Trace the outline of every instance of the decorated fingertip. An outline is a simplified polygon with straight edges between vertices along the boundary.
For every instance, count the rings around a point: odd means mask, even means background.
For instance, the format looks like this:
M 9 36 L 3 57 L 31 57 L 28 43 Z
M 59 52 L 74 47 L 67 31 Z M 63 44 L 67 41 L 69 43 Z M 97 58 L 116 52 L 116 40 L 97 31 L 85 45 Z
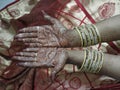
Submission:
M 14 37 L 17 39 L 23 37 L 23 35 L 22 34 L 18 34 Z
M 17 64 L 20 66 L 28 67 L 27 66 L 27 62 L 21 62 Z

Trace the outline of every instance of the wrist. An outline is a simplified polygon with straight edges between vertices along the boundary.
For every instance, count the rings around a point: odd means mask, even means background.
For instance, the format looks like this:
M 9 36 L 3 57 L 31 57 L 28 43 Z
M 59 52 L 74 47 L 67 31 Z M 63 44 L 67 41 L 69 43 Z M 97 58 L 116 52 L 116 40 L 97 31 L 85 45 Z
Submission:
M 79 34 L 74 30 L 66 30 L 65 34 L 64 32 L 63 35 L 64 40 L 66 40 L 66 46 L 64 43 L 64 46 L 69 47 L 75 47 L 80 46 L 80 42 L 81 42 L 79 39 Z
M 71 64 L 78 65 L 78 66 L 82 64 L 84 57 L 84 51 L 80 51 L 72 50 L 66 50 L 66 51 L 68 55 L 67 64 Z
M 97 44 L 101 42 L 101 37 L 99 32 L 97 28 L 94 24 L 87 24 L 89 25 L 85 25 L 79 26 L 74 28 L 75 31 L 76 29 L 76 31 L 79 35 L 79 40 L 77 40 L 81 42 L 80 46 L 83 47 L 85 47 Z

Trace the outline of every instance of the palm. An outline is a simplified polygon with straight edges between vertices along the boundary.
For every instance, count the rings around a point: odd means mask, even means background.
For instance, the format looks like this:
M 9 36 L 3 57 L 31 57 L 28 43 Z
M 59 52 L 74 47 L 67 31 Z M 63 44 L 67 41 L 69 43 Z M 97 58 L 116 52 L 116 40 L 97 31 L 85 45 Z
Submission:
M 25 42 L 23 43 L 29 46 L 29 47 L 20 52 L 17 52 L 15 56 L 12 58 L 15 60 L 20 61 L 19 64 L 20 65 L 30 67 L 53 67 L 52 75 L 54 76 L 54 75 L 62 69 L 65 64 L 68 57 L 67 58 L 67 54 L 63 48 L 56 48 L 59 47 L 67 45 L 67 40 L 62 36 L 66 29 L 58 20 L 47 15 L 43 12 L 45 16 L 45 18 L 49 19 L 53 24 L 54 25 L 50 25 L 38 26 L 30 27 L 19 30 L 19 34 L 15 36 L 16 40 Z
M 13 59 L 19 61 L 20 61 L 19 64 L 20 65 L 28 67 L 53 67 L 52 75 L 55 76 L 55 74 L 59 72 L 63 67 L 65 64 L 68 57 L 67 58 L 67 54 L 63 48 L 27 48 L 25 49 L 21 52 L 17 52 L 15 56 L 13 56 Z

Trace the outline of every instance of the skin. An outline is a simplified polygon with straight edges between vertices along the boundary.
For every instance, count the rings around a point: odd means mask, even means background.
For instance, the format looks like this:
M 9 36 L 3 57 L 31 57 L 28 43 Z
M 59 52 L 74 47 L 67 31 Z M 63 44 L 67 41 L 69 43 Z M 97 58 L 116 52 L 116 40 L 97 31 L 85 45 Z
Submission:
M 53 67 L 53 71 L 52 75 L 54 79 L 55 74 L 59 72 L 63 67 L 66 63 L 78 65 L 81 65 L 83 61 L 84 57 L 84 51 L 77 51 L 69 50 L 71 51 L 65 50 L 65 47 L 76 47 L 81 46 L 81 42 L 79 38 L 79 34 L 74 30 L 68 30 L 56 19 L 52 17 L 51 17 L 44 12 L 43 13 L 45 18 L 49 20 L 53 23 L 53 25 L 49 25 L 30 27 L 19 30 L 18 34 L 15 37 L 16 41 L 20 41 L 24 42 L 25 45 L 27 45 L 27 48 L 20 52 L 16 53 L 15 57 L 14 55 L 13 58 L 15 60 L 20 61 L 19 65 L 23 66 L 32 67 Z M 102 42 L 107 42 L 111 41 L 120 40 L 120 22 L 119 24 L 120 19 L 120 15 L 118 15 L 106 20 L 99 22 L 95 24 L 100 34 Z M 117 79 L 120 79 L 120 70 L 117 70 L 120 68 L 120 64 L 118 60 L 119 60 L 120 56 L 106 54 L 105 53 L 103 66 L 100 72 L 100 74 L 104 74 L 110 76 L 111 76 Z M 44 61 L 43 55 L 44 57 L 43 53 L 40 53 L 40 51 L 45 51 L 45 56 L 50 49 L 50 52 L 56 53 L 52 60 L 46 57 L 46 58 Z M 43 59 L 38 58 L 40 57 L 43 58 Z M 54 50 L 56 48 L 57 48 L 55 51 Z M 53 48 L 53 51 L 52 49 L 50 48 Z M 38 55 L 39 57 L 37 57 Z
M 100 72 L 99 73 L 99 74 L 106 75 L 110 76 L 116 79 L 120 80 L 120 69 L 119 71 L 120 66 L 119 59 L 120 61 L 120 56 L 118 55 L 106 54 L 105 52 L 104 56 L 104 60 L 102 68 Z M 68 58 L 67 63 L 76 65 L 81 66 L 82 63 L 84 59 L 84 51 L 78 51 L 71 50 L 67 51 L 68 53 Z
M 44 17 L 44 18 L 51 21 L 52 24 L 53 22 L 53 25 L 51 25 L 37 26 L 25 28 L 18 31 L 18 33 L 15 37 L 15 39 L 19 41 L 22 41 L 26 44 L 24 45 L 29 45 L 31 47 L 49 47 L 47 46 L 52 47 L 63 47 L 68 45 L 67 43 L 69 42 L 64 38 L 63 33 L 67 32 L 66 31 L 66 28 L 56 19 L 51 17 L 44 12 L 43 11 Z

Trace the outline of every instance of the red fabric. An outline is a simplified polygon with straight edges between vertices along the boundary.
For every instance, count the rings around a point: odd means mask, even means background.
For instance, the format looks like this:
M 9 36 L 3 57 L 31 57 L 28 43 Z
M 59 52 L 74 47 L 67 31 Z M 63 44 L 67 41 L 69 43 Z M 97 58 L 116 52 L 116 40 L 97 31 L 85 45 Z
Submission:
M 120 53 L 120 49 L 112 42 L 109 42 L 109 45 L 119 53 Z
M 45 12 L 53 17 L 55 17 L 55 14 L 57 14 L 57 11 L 62 10 L 60 9 L 64 8 L 65 5 L 63 5 L 67 3 L 71 0 L 41 0 L 32 10 L 30 13 L 30 14 L 25 15 L 20 18 L 16 20 L 11 20 L 11 22 L 15 28 L 17 30 L 18 30 L 25 27 L 32 26 L 36 26 L 40 25 L 51 24 L 48 20 L 45 20 L 41 11 L 44 10 Z
M 87 11 L 81 3 L 80 0 L 75 0 L 78 6 L 79 7 L 80 7 L 85 14 L 92 23 L 96 23 L 96 22 L 92 17 Z
M 49 77 L 48 73 L 46 69 L 45 70 L 40 68 L 34 69 L 24 68 L 20 68 L 22 67 L 17 66 L 15 62 L 13 62 L 4 72 L 2 76 L 0 80 L 5 84 L 7 83 L 5 82 L 12 83 L 10 82 L 14 83 L 15 90 L 54 90 L 59 87 L 60 89 L 61 90 L 68 90 L 61 84 L 65 83 L 58 80 L 60 79 L 56 78 L 55 82 L 57 83 L 50 83 L 49 81 Z M 39 25 L 52 24 L 49 21 L 45 20 L 41 11 L 42 10 L 43 10 L 50 15 L 54 17 L 56 17 L 56 14 L 59 14 L 59 12 L 63 12 L 64 13 L 62 10 L 70 0 L 40 0 L 40 2 L 34 7 L 30 13 L 23 16 L 16 20 L 11 20 L 11 22 L 13 26 L 16 30 L 16 31 L 22 28 L 30 26 L 35 26 Z M 94 19 L 93 19 L 83 6 L 79 1 L 80 0 L 75 0 L 78 5 L 83 11 L 93 24 L 94 23 L 95 23 Z M 80 83 L 75 87 L 79 87 L 81 82 L 77 78 L 77 83 Z M 10 71 L 9 70 L 11 71 L 6 74 L 4 74 L 6 71 Z M 68 74 L 65 74 L 65 78 L 69 76 Z M 100 90 L 99 88 L 98 88 L 94 90 Z M 73 83 L 71 80 L 70 83 L 72 82 L 71 86 Z M 15 48 L 11 46 L 12 47 L 11 49 Z M 91 85 L 90 83 L 91 87 L 94 87 Z M 120 87 L 119 85 L 116 87 Z M 74 17 L 76 19 L 73 15 L 72 17 Z M 26 79 L 24 78 L 25 76 L 26 78 Z M 69 89 L 72 90 L 74 90 L 73 89 Z M 88 76 L 87 78 L 89 79 Z M 17 83 L 15 82 L 18 81 Z M 74 89 L 75 90 L 76 90 L 76 88 Z M 16 52 L 15 50 L 14 52 Z M 71 87 L 73 87 L 72 85 Z M 104 89 L 100 89 L 102 90 Z M 76 82 L 76 79 L 75 80 Z

